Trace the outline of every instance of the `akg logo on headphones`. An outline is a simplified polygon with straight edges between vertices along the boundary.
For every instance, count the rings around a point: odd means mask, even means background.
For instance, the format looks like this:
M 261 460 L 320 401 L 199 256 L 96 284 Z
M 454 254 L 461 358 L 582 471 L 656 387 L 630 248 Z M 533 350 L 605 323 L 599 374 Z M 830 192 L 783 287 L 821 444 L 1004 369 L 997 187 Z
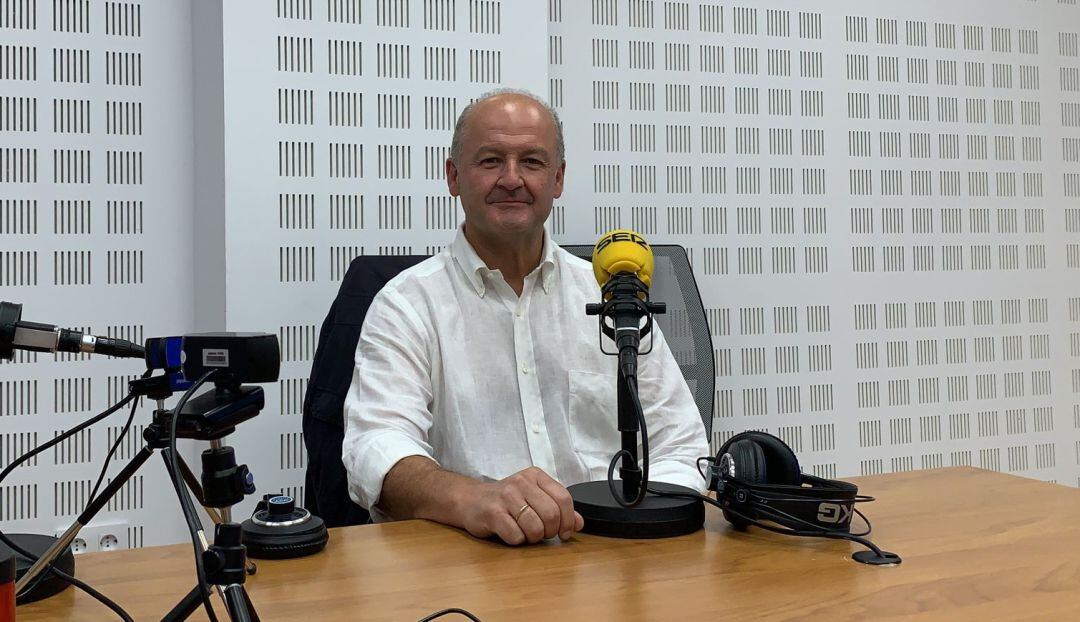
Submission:
M 851 520 L 852 513 L 852 509 L 850 505 L 842 505 L 834 503 L 823 502 L 819 504 L 817 516 L 818 521 L 824 523 L 843 524 Z

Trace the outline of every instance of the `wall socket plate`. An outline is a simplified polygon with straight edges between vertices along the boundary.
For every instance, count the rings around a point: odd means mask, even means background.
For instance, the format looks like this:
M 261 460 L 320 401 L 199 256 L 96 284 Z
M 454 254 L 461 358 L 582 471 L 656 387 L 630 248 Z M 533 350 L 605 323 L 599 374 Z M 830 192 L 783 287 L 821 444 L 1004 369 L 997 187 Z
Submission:
M 128 521 L 110 521 L 109 522 L 99 523 L 92 522 L 81 529 L 71 545 L 73 553 L 77 555 L 87 552 L 112 551 L 121 550 L 126 548 Z M 62 537 L 67 528 L 56 529 L 55 537 Z

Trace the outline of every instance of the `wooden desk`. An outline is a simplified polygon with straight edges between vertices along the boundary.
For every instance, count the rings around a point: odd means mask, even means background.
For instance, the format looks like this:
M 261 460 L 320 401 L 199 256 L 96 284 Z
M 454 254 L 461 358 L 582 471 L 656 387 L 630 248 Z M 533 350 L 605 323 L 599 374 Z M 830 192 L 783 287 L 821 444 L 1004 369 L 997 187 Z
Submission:
M 869 568 L 848 559 L 856 544 L 785 537 L 757 530 L 735 533 L 714 509 L 709 509 L 705 531 L 666 541 L 622 541 L 582 535 L 569 542 L 516 548 L 474 539 L 454 529 L 418 521 L 333 530 L 327 551 L 301 560 L 259 562 L 259 572 L 246 585 L 262 620 L 416 620 L 435 610 L 453 606 L 466 608 L 485 621 L 551 620 L 562 621 L 765 619 L 808 620 L 859 620 L 887 618 L 1080 620 L 1080 490 L 971 468 L 954 468 L 857 478 L 861 491 L 880 499 L 864 508 L 874 523 L 874 542 L 903 556 L 902 566 Z M 159 619 L 193 584 L 192 548 L 186 544 L 112 553 L 87 554 L 78 558 L 77 575 L 123 605 L 136 620 Z M 70 589 L 50 600 L 18 608 L 18 620 L 115 620 L 114 614 L 79 591 Z M 225 610 L 215 596 L 215 607 L 222 616 Z M 191 619 L 205 619 L 201 610 Z

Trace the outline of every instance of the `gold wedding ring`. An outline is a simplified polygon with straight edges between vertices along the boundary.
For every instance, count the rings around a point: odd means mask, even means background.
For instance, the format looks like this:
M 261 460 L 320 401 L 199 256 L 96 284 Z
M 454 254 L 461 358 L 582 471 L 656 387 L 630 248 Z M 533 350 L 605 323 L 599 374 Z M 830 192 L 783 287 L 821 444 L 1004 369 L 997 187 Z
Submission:
M 514 518 L 516 522 L 519 521 L 520 517 L 528 510 L 530 509 L 530 504 L 526 503 L 515 513 Z

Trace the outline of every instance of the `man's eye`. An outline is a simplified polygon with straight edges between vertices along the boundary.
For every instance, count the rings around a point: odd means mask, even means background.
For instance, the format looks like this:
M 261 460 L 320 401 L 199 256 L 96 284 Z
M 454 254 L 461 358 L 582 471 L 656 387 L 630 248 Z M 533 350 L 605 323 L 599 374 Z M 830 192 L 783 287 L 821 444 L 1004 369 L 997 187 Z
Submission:
M 491 157 L 485 158 L 480 161 L 481 164 L 487 166 L 497 165 L 499 162 L 498 158 Z
M 523 163 L 529 166 L 543 166 L 543 161 L 533 158 L 527 158 L 523 160 Z

